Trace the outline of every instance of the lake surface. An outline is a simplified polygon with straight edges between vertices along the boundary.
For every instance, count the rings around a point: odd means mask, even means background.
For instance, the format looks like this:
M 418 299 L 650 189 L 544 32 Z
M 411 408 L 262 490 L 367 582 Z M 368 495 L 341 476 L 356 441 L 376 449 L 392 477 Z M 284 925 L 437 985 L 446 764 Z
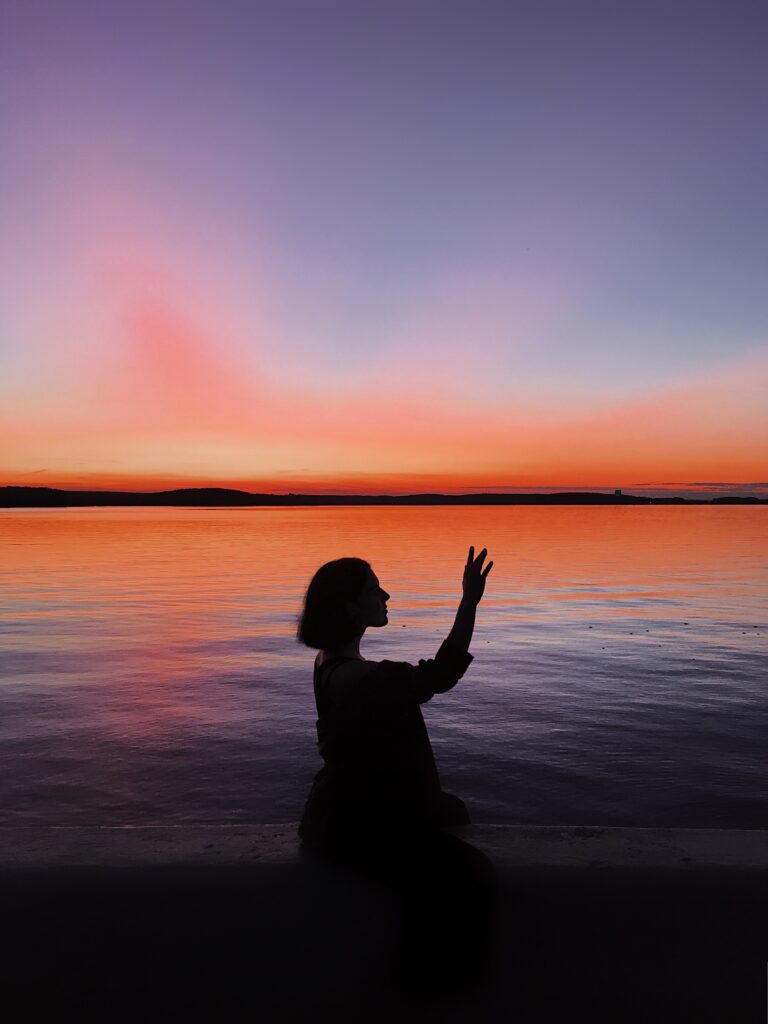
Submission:
M 294 639 L 306 583 L 321 563 L 347 554 L 369 559 L 389 594 L 389 625 L 366 632 L 360 651 L 368 658 L 412 661 L 432 657 L 453 623 L 468 546 L 487 547 L 494 562 L 477 618 L 470 669 L 454 689 L 422 706 L 444 787 L 463 797 L 475 822 L 755 828 L 768 826 L 768 511 L 758 507 L 505 506 L 323 507 L 312 508 L 192 509 L 138 508 L 0 510 L 0 822 L 19 824 L 279 823 L 299 820 L 312 777 L 318 769 L 312 677 L 314 653 Z

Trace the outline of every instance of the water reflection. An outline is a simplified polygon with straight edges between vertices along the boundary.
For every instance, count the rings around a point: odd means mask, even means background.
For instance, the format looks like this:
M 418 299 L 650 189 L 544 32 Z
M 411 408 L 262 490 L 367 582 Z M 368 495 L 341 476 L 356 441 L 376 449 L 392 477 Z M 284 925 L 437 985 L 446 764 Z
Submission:
M 464 795 L 477 821 L 755 826 L 762 822 L 767 773 L 761 748 L 768 724 L 766 619 L 768 542 L 763 509 L 744 507 L 431 507 L 342 508 L 9 510 L 0 512 L 0 671 L 5 714 L 0 724 L 3 758 L 2 804 L 6 821 L 297 821 L 308 782 L 317 767 L 311 682 L 313 653 L 296 645 L 293 631 L 305 585 L 319 564 L 350 553 L 370 560 L 390 596 L 390 626 L 365 634 L 366 657 L 412 660 L 432 655 L 452 623 L 468 542 L 487 545 L 495 564 L 471 647 L 476 660 L 459 687 L 424 707 L 445 787 Z

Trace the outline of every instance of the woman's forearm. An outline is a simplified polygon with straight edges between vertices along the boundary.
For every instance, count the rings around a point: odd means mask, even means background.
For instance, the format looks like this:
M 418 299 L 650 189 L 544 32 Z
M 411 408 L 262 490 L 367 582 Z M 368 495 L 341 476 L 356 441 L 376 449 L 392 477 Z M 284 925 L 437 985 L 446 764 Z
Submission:
M 446 639 L 447 642 L 463 651 L 468 651 L 474 629 L 476 613 L 476 606 L 473 602 L 462 599 L 458 608 L 454 624 Z

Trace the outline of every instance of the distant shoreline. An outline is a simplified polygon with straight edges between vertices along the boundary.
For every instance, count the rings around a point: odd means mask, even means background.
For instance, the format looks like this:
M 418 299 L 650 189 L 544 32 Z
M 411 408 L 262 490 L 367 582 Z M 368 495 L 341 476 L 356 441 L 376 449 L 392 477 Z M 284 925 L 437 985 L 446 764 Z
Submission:
M 651 497 L 619 493 L 572 492 L 516 494 L 483 493 L 451 494 L 427 493 L 403 495 L 267 494 L 222 488 L 188 488 L 154 492 L 139 492 L 72 490 L 42 487 L 0 486 L 0 508 L 55 508 L 109 506 L 186 506 L 209 507 L 356 505 L 653 505 L 766 505 L 768 500 L 755 497 L 726 496 L 712 499 L 683 498 L 679 496 Z

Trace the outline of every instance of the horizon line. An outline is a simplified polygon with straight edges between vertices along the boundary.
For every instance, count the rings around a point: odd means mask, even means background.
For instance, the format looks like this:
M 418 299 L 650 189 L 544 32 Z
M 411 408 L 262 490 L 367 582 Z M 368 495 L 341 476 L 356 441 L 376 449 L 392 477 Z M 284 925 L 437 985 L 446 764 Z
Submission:
M 158 494 L 181 490 L 226 490 L 241 493 L 275 496 L 304 496 L 311 497 L 327 495 L 372 496 L 406 496 L 421 494 L 452 496 L 472 494 L 526 494 L 574 492 L 589 493 L 628 494 L 635 490 L 671 491 L 677 489 L 696 492 L 706 489 L 768 490 L 768 482 L 684 481 L 678 482 L 651 482 L 616 485 L 565 484 L 513 485 L 469 485 L 467 489 L 431 490 L 424 488 L 405 490 L 373 489 L 369 487 L 353 491 L 348 485 L 338 489 L 306 490 L 307 485 L 297 484 L 302 490 L 251 490 L 247 487 L 224 483 L 172 483 L 153 488 L 139 488 L 129 485 L 76 485 L 40 483 L 0 483 L 0 488 L 6 488 L 67 491 L 73 493 L 101 493 Z
M 713 495 L 695 491 L 684 496 L 668 489 L 648 495 L 621 488 L 603 489 L 495 492 L 471 491 L 452 493 L 421 491 L 399 494 L 374 493 L 292 492 L 277 493 L 248 491 L 241 489 L 217 486 L 176 487 L 157 491 L 135 491 L 96 489 L 74 489 L 29 485 L 4 485 L 0 486 L 0 507 L 53 507 L 114 506 L 194 504 L 221 506 L 272 505 L 403 504 L 457 505 L 550 504 L 620 505 L 686 503 L 691 504 L 748 503 L 768 503 L 768 495 L 735 493 Z

